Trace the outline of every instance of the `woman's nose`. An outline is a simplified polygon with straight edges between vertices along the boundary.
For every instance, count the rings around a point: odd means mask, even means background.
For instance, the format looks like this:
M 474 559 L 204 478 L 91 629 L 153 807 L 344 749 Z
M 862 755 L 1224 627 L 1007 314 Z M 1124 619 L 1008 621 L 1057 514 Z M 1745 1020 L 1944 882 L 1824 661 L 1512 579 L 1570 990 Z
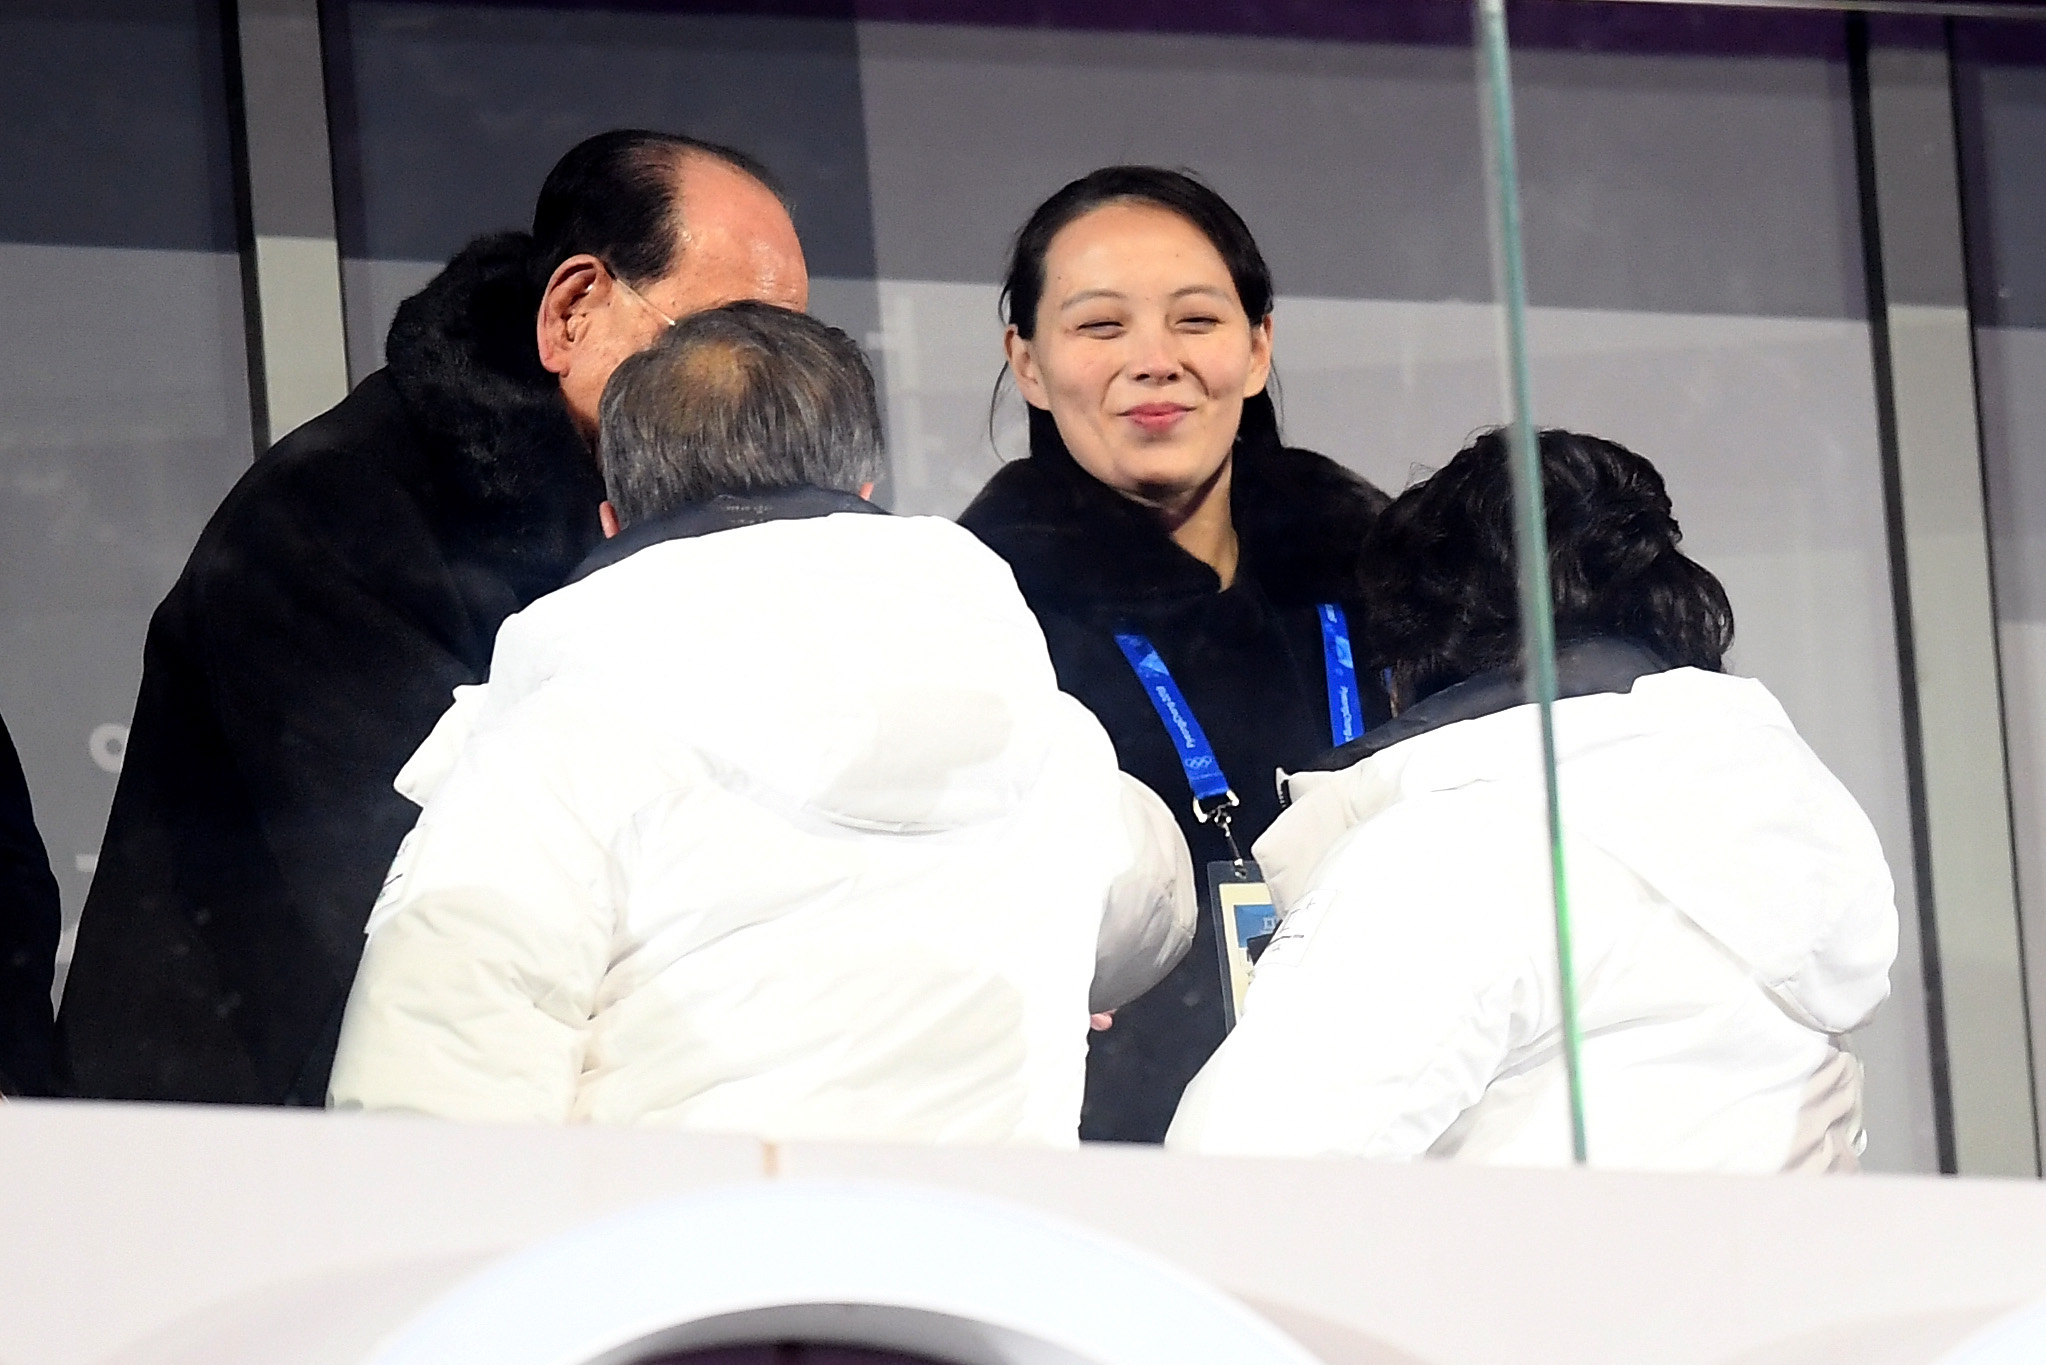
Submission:
M 1139 382 L 1162 383 L 1178 380 L 1184 372 L 1184 365 L 1174 346 L 1169 330 L 1141 334 L 1130 368 L 1131 376 Z

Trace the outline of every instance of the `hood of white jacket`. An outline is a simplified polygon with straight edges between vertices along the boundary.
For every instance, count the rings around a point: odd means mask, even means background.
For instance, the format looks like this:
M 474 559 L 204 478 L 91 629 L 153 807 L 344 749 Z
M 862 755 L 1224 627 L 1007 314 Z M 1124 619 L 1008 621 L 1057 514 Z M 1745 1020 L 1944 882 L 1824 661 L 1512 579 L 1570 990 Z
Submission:
M 1839 1034 L 1861 1025 L 1887 995 L 1897 932 L 1893 884 L 1876 834 L 1857 803 L 1797 734 L 1780 705 L 1759 682 L 1690 668 L 1641 677 L 1630 691 L 1564 699 L 1554 706 L 1559 781 L 1565 830 L 1620 862 L 1742 962 L 1793 1016 L 1822 1031 Z M 1296 775 L 1293 804 L 1255 849 L 1282 907 L 1297 898 L 1321 857 L 1342 833 L 1395 804 L 1476 784 L 1514 784 L 1527 790 L 1529 818 L 1542 819 L 1537 708 L 1522 706 L 1418 735 L 1340 772 Z M 1468 833 L 1475 849 L 1486 835 L 1475 826 Z
M 840 514 L 759 524 L 653 544 L 537 601 L 501 626 L 487 686 L 459 690 L 455 704 L 399 776 L 398 790 L 422 805 L 449 772 L 468 737 L 543 689 L 572 689 L 608 720 L 601 741 L 669 748 L 707 766 L 720 783 L 800 817 L 853 832 L 936 833 L 996 820 L 1017 808 L 1041 769 L 1063 718 L 1042 637 L 1003 562 L 968 533 L 938 518 Z

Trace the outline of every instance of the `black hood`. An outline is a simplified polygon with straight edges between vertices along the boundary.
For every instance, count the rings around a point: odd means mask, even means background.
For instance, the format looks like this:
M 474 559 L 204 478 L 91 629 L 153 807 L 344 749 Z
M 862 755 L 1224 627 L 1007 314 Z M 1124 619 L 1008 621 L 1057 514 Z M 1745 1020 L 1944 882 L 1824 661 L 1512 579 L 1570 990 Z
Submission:
M 501 233 L 470 242 L 425 288 L 400 304 L 386 339 L 387 370 L 416 425 L 439 445 L 454 453 L 454 474 L 472 495 L 489 504 L 512 505 L 564 496 L 602 500 L 602 482 L 593 454 L 574 426 L 556 378 L 540 366 L 534 335 L 540 293 L 530 277 L 531 238 L 522 233 Z
M 1010 464 L 994 476 L 959 520 L 1006 560 L 1032 606 L 1068 609 L 1119 605 L 1135 607 L 1219 591 L 1216 572 L 1175 543 L 1152 512 L 1108 488 L 1081 469 L 1064 449 L 1055 447 Z M 1388 497 L 1361 477 L 1317 453 L 1274 444 L 1241 445 L 1234 456 L 1230 504 L 1243 568 L 1276 605 L 1351 599 L 1357 548 Z

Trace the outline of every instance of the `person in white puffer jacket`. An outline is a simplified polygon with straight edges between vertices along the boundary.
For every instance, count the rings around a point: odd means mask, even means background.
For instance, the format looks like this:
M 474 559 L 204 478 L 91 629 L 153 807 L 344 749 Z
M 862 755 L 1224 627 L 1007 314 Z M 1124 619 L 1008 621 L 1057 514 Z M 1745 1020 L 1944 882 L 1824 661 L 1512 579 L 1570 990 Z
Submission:
M 660 1124 L 771 1137 L 1075 1144 L 1090 1014 L 1125 1002 L 1164 976 L 1192 937 L 1192 875 L 1176 824 L 1158 798 L 1118 772 L 1110 741 L 1090 713 L 1058 690 L 1040 631 L 1002 561 L 948 521 L 883 515 L 864 499 L 880 464 L 880 430 L 870 372 L 843 333 L 768 305 L 740 304 L 687 318 L 613 377 L 600 412 L 610 538 L 572 582 L 505 622 L 486 686 L 465 690 L 397 782 L 423 808 L 372 915 L 330 1085 L 331 1105 L 476 1119 Z
M 1734 622 L 1719 582 L 1680 552 L 1668 495 L 1650 462 L 1608 441 L 1551 430 L 1540 435 L 1560 651 L 1555 730 L 1589 1162 L 1602 1168 L 1853 1171 L 1863 1144 L 1860 1068 L 1846 1042 L 1887 996 L 1898 931 L 1892 880 L 1873 827 L 1760 683 L 1719 672 Z M 1379 659 L 1391 667 L 1397 719 L 1287 781 L 1292 804 L 1254 849 L 1283 917 L 1255 968 L 1241 1023 L 1185 1092 L 1166 1144 L 1211 1153 L 1422 1157 L 1518 1165 L 1566 1165 L 1572 1149 L 1538 719 L 1520 680 L 1506 441 L 1495 431 L 1391 504 L 1367 540 L 1361 564 Z

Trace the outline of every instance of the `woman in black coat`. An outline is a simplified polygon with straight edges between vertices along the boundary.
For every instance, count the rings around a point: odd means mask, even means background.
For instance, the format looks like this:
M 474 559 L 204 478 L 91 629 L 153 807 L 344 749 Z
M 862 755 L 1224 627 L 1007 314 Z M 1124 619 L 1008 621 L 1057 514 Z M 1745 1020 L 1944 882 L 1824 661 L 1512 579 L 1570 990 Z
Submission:
M 1061 684 L 1102 719 L 1124 768 L 1154 788 L 1177 811 L 1199 874 L 1249 848 L 1278 812 L 1274 770 L 1302 766 L 1386 715 L 1382 688 L 1349 672 L 1346 608 L 1356 549 L 1386 495 L 1328 459 L 1282 445 L 1270 395 L 1272 285 L 1269 272 L 1243 220 L 1214 192 L 1178 171 L 1112 166 L 1067 185 L 1038 208 L 1018 236 L 1004 288 L 1008 365 L 1029 407 L 1030 456 L 998 472 L 960 519 L 1008 562 L 1043 628 Z M 1092 1037 L 1081 1136 L 1093 1140 L 1161 1141 L 1183 1088 L 1227 1032 L 1223 951 L 1211 915 L 1203 914 L 1194 948 L 1169 977 Z

